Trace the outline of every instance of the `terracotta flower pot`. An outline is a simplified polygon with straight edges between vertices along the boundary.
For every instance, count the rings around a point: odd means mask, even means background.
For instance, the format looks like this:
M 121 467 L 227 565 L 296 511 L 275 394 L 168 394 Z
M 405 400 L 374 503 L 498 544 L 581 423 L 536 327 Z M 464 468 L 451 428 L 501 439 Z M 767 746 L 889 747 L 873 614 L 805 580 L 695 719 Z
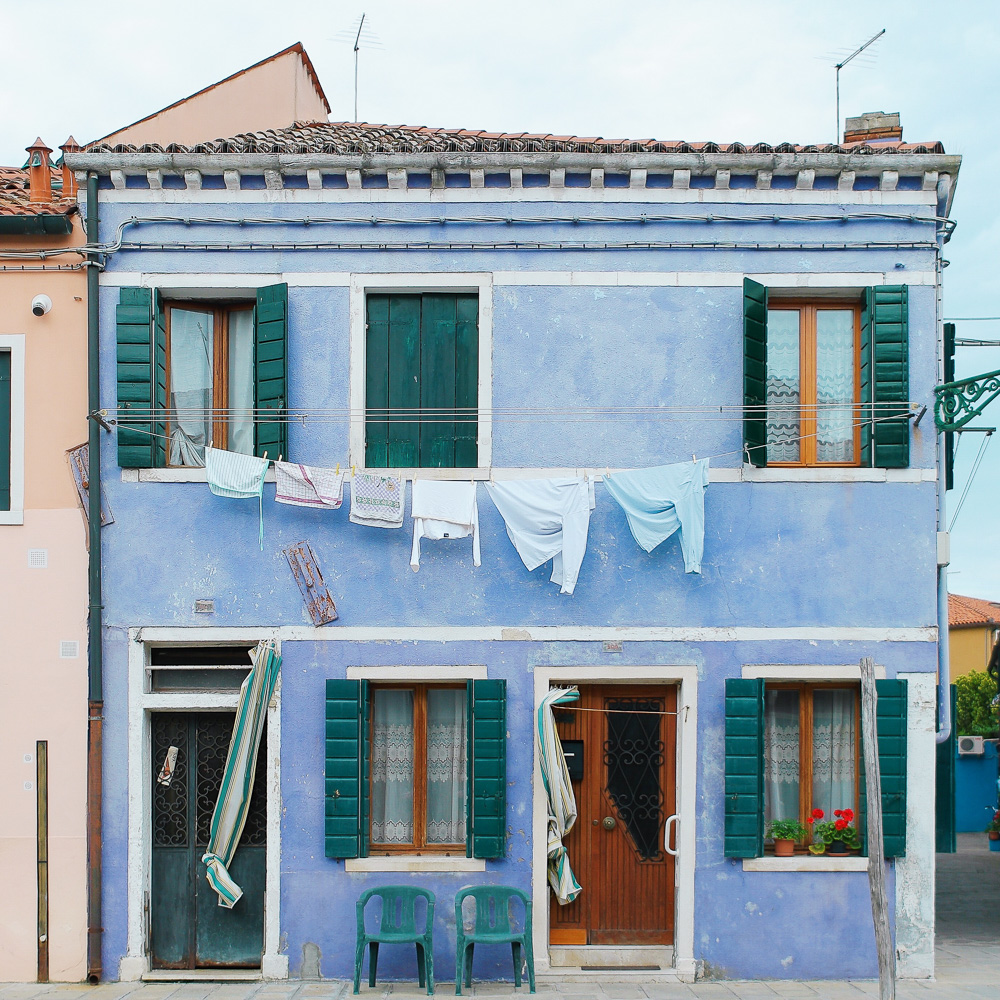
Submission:
M 774 844 L 774 852 L 776 857 L 790 857 L 794 855 L 794 851 L 795 841 L 790 839 L 775 839 Z
M 1000 840 L 1000 831 L 988 831 L 988 840 Z

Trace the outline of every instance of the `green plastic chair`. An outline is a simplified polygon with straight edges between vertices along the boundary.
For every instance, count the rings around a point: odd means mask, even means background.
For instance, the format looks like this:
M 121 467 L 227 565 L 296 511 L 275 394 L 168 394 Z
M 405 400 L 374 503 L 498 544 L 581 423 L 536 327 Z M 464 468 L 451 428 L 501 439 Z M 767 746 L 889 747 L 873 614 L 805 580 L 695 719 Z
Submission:
M 434 994 L 434 983 L 432 937 L 435 901 L 435 895 L 428 890 L 410 886 L 383 886 L 366 890 L 357 901 L 357 935 L 353 994 L 359 993 L 365 947 L 369 947 L 369 987 L 375 987 L 379 946 L 383 943 L 415 943 L 419 986 L 426 986 L 428 996 Z M 373 933 L 366 932 L 364 908 L 373 896 L 381 897 L 382 908 L 378 929 Z M 415 907 L 418 898 L 426 899 L 425 927 L 422 933 L 417 932 Z
M 516 888 L 486 885 L 467 887 L 459 891 L 455 899 L 456 923 L 456 995 L 461 995 L 463 978 L 466 986 L 472 986 L 472 967 L 475 943 L 510 943 L 513 957 L 515 987 L 520 987 L 522 957 L 526 963 L 531 993 L 535 993 L 535 983 L 532 941 L 532 903 L 528 894 Z M 516 898 L 524 904 L 524 923 L 521 931 L 515 931 L 511 911 L 511 901 Z M 475 921 L 472 931 L 466 931 L 463 913 L 463 902 L 470 897 L 475 901 Z

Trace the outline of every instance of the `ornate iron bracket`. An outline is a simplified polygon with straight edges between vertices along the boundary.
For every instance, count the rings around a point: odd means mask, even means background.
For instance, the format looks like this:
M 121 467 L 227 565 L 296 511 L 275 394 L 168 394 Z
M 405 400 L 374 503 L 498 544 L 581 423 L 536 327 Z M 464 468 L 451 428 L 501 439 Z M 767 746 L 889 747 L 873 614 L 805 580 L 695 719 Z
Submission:
M 1000 370 L 970 378 L 946 383 L 935 388 L 935 423 L 938 430 L 944 432 L 957 430 L 982 413 L 988 404 L 1000 395 Z

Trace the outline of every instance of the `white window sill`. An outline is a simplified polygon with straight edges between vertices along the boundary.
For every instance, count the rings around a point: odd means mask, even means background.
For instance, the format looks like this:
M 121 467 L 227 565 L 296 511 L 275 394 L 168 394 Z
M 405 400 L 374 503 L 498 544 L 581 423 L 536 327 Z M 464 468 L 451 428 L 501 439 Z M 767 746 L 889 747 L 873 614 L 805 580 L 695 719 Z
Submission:
M 23 525 L 24 519 L 23 510 L 11 510 L 7 511 L 0 511 L 0 525 Z
M 776 857 L 770 856 L 743 860 L 743 871 L 763 872 L 868 872 L 868 857 L 856 856 L 844 858 L 834 858 L 823 855 L 811 856 Z
M 345 859 L 345 869 L 347 873 L 354 872 L 486 872 L 486 860 L 456 856 L 429 855 L 425 856 L 408 856 L 394 855 L 351 859 Z
M 744 464 L 740 470 L 731 470 L 739 473 L 739 480 L 745 482 L 887 482 L 907 483 L 934 482 L 938 479 L 936 470 L 916 468 L 896 469 L 843 467 L 833 468 L 811 467 L 779 468 L 769 467 L 761 468 Z
M 121 473 L 122 482 L 132 483 L 141 482 L 166 483 L 207 483 L 207 477 L 205 468 L 178 468 L 122 468 Z M 265 475 L 265 482 L 275 482 L 275 477 L 274 469 L 269 468 Z

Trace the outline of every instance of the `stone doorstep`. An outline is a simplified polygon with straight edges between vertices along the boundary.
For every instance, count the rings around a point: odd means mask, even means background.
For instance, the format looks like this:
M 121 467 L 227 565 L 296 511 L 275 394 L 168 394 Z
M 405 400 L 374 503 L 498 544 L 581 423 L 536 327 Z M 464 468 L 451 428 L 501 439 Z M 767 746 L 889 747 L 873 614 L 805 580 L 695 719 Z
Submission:
M 263 982 L 261 971 L 257 969 L 206 969 L 204 970 L 151 970 L 144 973 L 141 978 L 143 982 L 152 983 L 175 983 L 179 984 L 204 982 L 216 984 L 221 983 L 244 982 Z
M 549 965 L 552 970 L 571 968 L 575 969 L 580 968 L 590 972 L 593 966 L 620 967 L 637 971 L 643 967 L 658 966 L 660 971 L 670 971 L 673 965 L 673 950 L 671 946 L 654 945 L 648 946 L 549 945 Z M 643 971 L 656 971 L 648 968 Z
M 611 984 L 638 986 L 645 984 L 674 984 L 683 982 L 674 969 L 668 968 L 657 971 L 648 970 L 616 969 L 601 971 L 586 970 L 581 967 L 561 967 L 542 972 L 536 971 L 536 985 L 551 985 L 560 983 L 575 984 L 592 984 L 596 987 Z

